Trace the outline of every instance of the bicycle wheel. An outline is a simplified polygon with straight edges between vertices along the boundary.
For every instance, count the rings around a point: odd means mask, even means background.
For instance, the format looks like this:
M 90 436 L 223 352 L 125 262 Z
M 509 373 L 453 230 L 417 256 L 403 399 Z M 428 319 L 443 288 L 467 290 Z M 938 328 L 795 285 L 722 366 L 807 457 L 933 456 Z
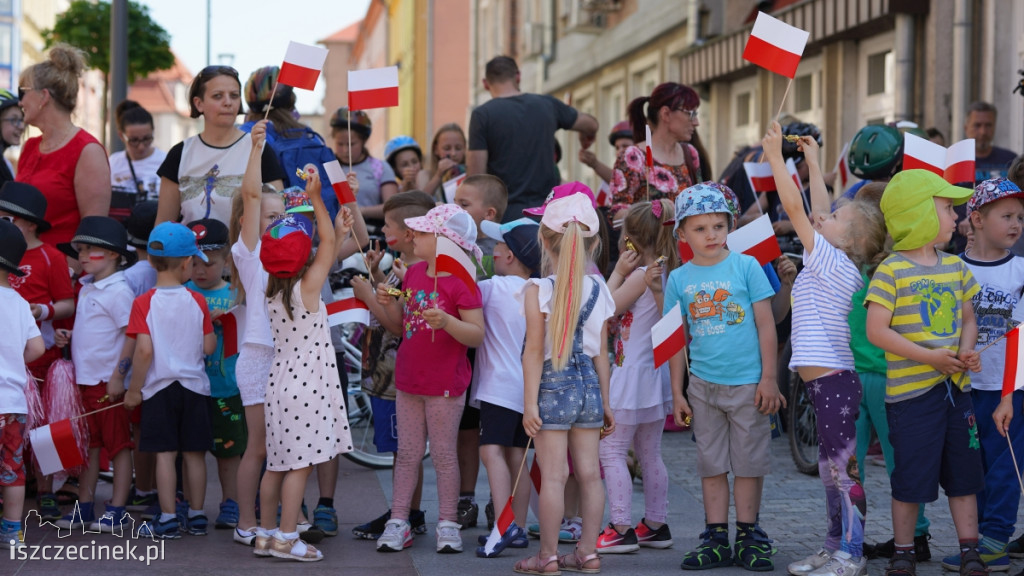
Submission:
M 378 453 L 373 442 L 374 432 L 374 426 L 373 411 L 369 396 L 363 391 L 359 382 L 350 382 L 347 391 L 347 409 L 350 432 L 352 436 L 353 450 L 344 454 L 346 458 L 363 466 L 373 469 L 388 469 L 393 467 L 394 458 L 392 453 Z
M 804 383 L 796 372 L 790 372 L 790 394 L 788 400 L 789 424 L 790 425 L 788 434 L 792 458 L 799 472 L 810 475 L 818 475 L 818 440 L 816 428 L 816 415 L 810 398 L 807 393 Z

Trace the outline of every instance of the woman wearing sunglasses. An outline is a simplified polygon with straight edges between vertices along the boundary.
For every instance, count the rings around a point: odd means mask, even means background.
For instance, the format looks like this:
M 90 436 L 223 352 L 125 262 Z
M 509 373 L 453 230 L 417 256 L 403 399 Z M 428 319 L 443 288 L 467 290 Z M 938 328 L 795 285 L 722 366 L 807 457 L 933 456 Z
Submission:
M 71 116 L 76 104 L 80 78 L 86 67 L 83 51 L 65 44 L 58 44 L 49 51 L 46 59 L 25 69 L 19 77 L 18 99 L 24 114 L 24 122 L 39 129 L 41 135 L 28 139 L 22 147 L 16 180 L 33 185 L 47 197 L 46 219 L 53 227 L 39 235 L 41 240 L 52 245 L 70 242 L 82 218 L 91 215 L 108 216 L 111 195 L 110 172 L 105 148 L 93 136 L 73 123 Z
M 20 145 L 24 130 L 24 113 L 19 106 L 19 99 L 9 91 L 0 89 L 0 155 L 4 154 L 8 148 Z M 5 156 L 0 164 L 0 186 L 9 181 L 14 180 L 13 168 L 9 160 Z
M 125 150 L 110 154 L 110 161 L 112 193 L 111 216 L 120 219 L 127 218 L 133 205 L 140 202 L 159 198 L 161 177 L 156 173 L 168 154 L 154 146 L 154 124 L 152 115 L 136 101 L 124 100 L 116 107 L 115 116 L 119 134 L 125 145 Z

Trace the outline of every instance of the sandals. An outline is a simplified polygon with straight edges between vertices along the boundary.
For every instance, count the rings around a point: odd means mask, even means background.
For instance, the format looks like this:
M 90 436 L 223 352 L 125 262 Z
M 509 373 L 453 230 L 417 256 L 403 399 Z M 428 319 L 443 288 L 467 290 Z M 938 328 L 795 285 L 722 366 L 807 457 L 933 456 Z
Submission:
M 600 573 L 600 559 L 598 553 L 594 552 L 585 556 L 580 556 L 578 549 L 574 549 L 572 553 L 564 555 L 558 558 L 558 567 L 563 570 L 588 574 L 596 574 Z M 597 561 L 596 567 L 587 565 Z
M 539 556 L 531 556 L 525 559 L 517 561 L 514 567 L 514 572 L 522 574 L 527 574 L 549 576 L 561 576 L 561 571 L 557 568 L 561 568 L 562 561 L 556 554 L 547 558 L 542 558 Z M 555 570 L 548 569 L 553 564 L 555 564 Z

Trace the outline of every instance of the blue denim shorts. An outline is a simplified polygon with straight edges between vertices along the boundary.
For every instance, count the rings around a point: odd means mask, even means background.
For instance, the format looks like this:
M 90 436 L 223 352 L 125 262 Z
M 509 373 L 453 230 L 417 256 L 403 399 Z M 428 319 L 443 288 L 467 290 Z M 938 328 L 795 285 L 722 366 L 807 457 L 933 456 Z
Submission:
M 554 371 L 550 361 L 545 361 L 541 378 L 538 396 L 539 413 L 542 423 L 541 430 L 568 430 L 572 428 L 600 428 L 603 424 L 603 411 L 600 387 L 592 359 L 581 353 L 571 356 L 565 369 L 559 372 Z

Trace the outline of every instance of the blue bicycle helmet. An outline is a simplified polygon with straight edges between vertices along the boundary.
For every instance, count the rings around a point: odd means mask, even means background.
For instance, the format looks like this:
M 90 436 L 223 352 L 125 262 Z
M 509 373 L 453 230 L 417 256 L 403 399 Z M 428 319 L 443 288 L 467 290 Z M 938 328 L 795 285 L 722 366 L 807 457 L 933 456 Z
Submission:
M 411 137 L 406 135 L 400 135 L 387 142 L 384 151 L 385 160 L 395 169 L 394 162 L 394 157 L 400 152 L 404 150 L 414 150 L 422 162 L 422 152 L 420 147 L 416 141 Z

